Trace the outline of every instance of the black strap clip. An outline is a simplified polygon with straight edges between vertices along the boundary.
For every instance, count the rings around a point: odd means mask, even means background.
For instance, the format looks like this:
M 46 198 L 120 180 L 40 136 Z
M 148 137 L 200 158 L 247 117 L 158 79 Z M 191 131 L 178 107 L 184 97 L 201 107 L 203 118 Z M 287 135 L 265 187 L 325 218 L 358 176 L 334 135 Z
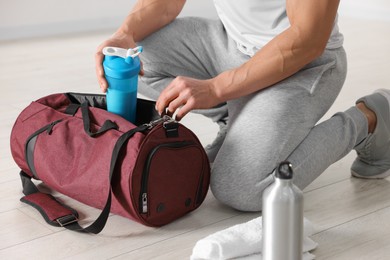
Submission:
M 179 124 L 177 122 L 173 121 L 169 122 L 165 122 L 163 125 L 163 126 L 165 130 L 166 136 L 169 138 L 174 138 L 179 136 L 179 130 L 178 132 Z

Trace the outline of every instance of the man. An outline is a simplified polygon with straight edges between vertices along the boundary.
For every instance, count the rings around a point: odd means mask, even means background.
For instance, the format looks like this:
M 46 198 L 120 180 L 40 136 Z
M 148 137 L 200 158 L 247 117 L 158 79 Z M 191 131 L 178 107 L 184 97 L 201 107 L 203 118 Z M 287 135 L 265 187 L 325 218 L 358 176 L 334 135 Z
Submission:
M 342 44 L 344 40 L 337 27 L 337 11 L 340 0 L 213 0 L 220 19 L 216 21 L 198 18 L 176 18 L 185 4 L 185 0 L 139 0 L 122 25 L 113 36 L 99 46 L 96 56 L 96 70 L 101 89 L 106 92 L 107 87 L 102 66 L 102 47 L 115 46 L 125 48 L 135 47 L 137 43 L 143 46 L 145 51 L 142 55 L 143 69 L 141 73 L 140 92 L 157 100 L 156 109 L 161 113 L 166 107 L 171 114 L 176 112 L 176 118 L 181 119 L 189 112 L 194 110 L 207 116 L 220 125 L 221 130 L 215 141 L 205 148 L 212 164 L 211 188 L 215 197 L 222 202 L 239 210 L 252 211 L 261 210 L 261 193 L 273 181 L 272 172 L 277 163 L 286 159 L 291 162 L 296 173 L 293 181 L 302 189 L 314 180 L 331 164 L 340 159 L 355 147 L 359 155 L 351 169 L 354 177 L 381 178 L 390 175 L 390 155 L 389 148 L 390 122 L 389 109 L 390 91 L 384 90 L 360 99 L 356 105 L 320 124 L 316 124 L 334 102 L 345 80 L 347 68 L 346 57 Z

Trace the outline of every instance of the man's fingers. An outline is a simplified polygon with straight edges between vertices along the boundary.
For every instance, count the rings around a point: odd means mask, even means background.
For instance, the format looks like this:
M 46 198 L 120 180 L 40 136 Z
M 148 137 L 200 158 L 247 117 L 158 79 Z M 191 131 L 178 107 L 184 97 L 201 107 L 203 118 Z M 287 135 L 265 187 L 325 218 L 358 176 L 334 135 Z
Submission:
M 104 69 L 102 64 L 103 62 L 104 56 L 99 49 L 95 55 L 95 69 L 98 82 L 102 91 L 102 92 L 106 92 L 108 85 L 106 80 L 104 76 Z
M 187 85 L 192 82 L 187 80 L 183 77 L 178 77 L 170 83 L 162 92 L 159 97 L 156 103 L 156 109 L 160 114 L 167 108 L 169 114 L 176 114 L 176 119 L 179 120 L 183 118 L 187 113 L 194 109 L 196 101 L 192 90 L 190 85 Z
M 175 92 L 173 87 L 170 87 L 173 85 L 168 85 L 162 92 L 156 102 L 156 109 L 160 115 L 163 114 L 164 110 L 169 106 L 170 102 L 176 98 L 177 98 L 178 94 L 178 93 Z M 170 111 L 173 112 L 175 111 Z
M 190 103 L 186 103 L 185 105 L 179 108 L 176 114 L 175 119 L 175 120 L 179 121 L 187 114 L 193 109 Z
M 188 99 L 184 96 L 183 95 L 179 95 L 171 101 L 167 103 L 164 107 L 162 111 L 164 111 L 167 115 L 171 116 L 175 115 L 175 119 L 179 121 L 188 113 L 194 108 L 194 101 L 192 98 Z M 160 105 L 164 104 L 160 102 L 159 105 Z
M 140 76 L 144 76 L 144 72 L 142 60 L 140 60 L 140 70 L 139 74 Z

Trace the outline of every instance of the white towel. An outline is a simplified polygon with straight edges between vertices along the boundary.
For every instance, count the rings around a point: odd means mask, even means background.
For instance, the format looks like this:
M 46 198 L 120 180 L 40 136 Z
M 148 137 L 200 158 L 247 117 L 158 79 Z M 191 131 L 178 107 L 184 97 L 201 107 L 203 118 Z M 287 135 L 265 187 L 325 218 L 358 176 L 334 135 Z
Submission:
M 193 251 L 190 260 L 222 260 L 229 259 L 252 260 L 256 259 L 257 260 L 261 259 L 262 243 L 262 217 L 259 217 L 245 223 L 239 224 L 212 234 L 198 241 L 193 249 Z M 316 258 L 308 252 L 316 248 L 318 244 L 308 237 L 315 232 L 311 222 L 305 218 L 304 223 L 303 257 L 304 260 L 310 260 Z

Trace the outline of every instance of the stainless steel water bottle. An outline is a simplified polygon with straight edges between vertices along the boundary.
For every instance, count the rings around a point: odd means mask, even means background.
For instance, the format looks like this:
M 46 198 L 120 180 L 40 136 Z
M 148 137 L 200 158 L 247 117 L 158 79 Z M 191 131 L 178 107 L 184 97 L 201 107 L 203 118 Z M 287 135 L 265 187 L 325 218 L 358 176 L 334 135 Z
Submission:
M 275 181 L 268 187 L 264 190 L 263 195 L 262 224 L 262 254 L 264 260 L 302 260 L 303 234 L 303 194 L 301 190 L 292 183 L 293 172 L 291 163 L 286 161 L 280 163 L 274 172 Z

